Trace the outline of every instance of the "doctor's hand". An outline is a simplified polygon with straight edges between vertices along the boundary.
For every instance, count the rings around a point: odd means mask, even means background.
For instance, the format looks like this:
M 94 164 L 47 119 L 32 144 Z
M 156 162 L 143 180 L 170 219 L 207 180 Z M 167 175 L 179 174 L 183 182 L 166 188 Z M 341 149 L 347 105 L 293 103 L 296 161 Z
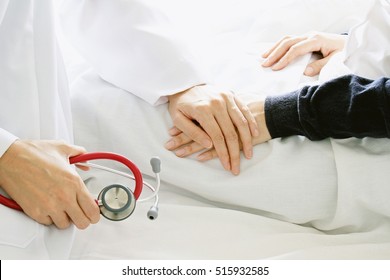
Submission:
M 66 144 L 61 141 L 32 141 L 16 140 L 0 159 L 0 185 L 9 195 L 13 199 L 19 204 L 25 213 L 33 219 L 42 224 L 48 225 L 55 224 L 58 228 L 63 229 L 69 227 L 71 223 L 75 224 L 78 228 L 83 229 L 87 227 L 92 223 L 97 223 L 100 218 L 99 208 L 89 193 L 81 178 L 69 163 L 69 158 L 86 152 L 80 147 Z
M 207 150 L 202 147 L 188 137 L 177 128 L 175 127 L 169 131 L 173 140 L 179 142 L 185 143 L 178 149 L 184 148 L 186 151 L 185 157 L 196 153 L 201 152 L 197 157 L 198 160 L 204 162 L 219 157 L 216 149 L 212 148 Z M 264 109 L 264 100 L 258 100 L 250 103 L 247 105 L 255 118 L 257 125 L 259 129 L 259 134 L 252 137 L 252 144 L 255 145 L 263 143 L 272 140 L 266 124 Z M 242 148 L 241 140 L 240 142 L 240 148 Z
M 209 149 L 213 148 L 218 156 L 224 168 L 236 175 L 240 173 L 240 138 L 243 151 L 247 158 L 251 158 L 253 153 L 252 140 L 252 136 L 258 135 L 258 130 L 256 122 L 248 107 L 243 103 L 229 91 L 222 92 L 217 88 L 207 85 L 201 85 L 169 97 L 169 109 L 175 128 L 171 129 L 170 134 L 175 136 L 168 141 L 165 146 L 168 150 L 175 151 L 176 156 L 184 157 L 199 149 Z M 193 145 L 184 145 L 193 141 Z M 181 131 L 180 135 L 175 132 Z
M 292 37 L 290 36 L 286 36 L 274 45 L 274 46 L 262 55 L 265 60 L 262 64 L 263 67 L 272 67 L 273 70 L 280 70 L 284 68 L 295 59 L 300 56 L 313 52 L 321 54 L 322 58 L 311 63 L 306 68 L 304 74 L 308 76 L 314 76 L 320 73 L 321 70 L 333 55 L 343 49 L 346 41 L 347 36 L 335 34 L 315 32 L 316 33 L 310 33 L 306 35 Z

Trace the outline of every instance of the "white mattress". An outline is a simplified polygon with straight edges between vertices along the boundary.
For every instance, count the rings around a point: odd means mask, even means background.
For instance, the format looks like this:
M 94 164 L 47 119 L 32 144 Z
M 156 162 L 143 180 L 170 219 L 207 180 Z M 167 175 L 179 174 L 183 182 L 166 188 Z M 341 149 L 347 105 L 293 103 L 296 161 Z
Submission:
M 388 139 L 353 139 L 312 142 L 302 137 L 277 139 L 255 147 L 253 160 L 242 160 L 241 174 L 236 177 L 225 171 L 216 160 L 201 164 L 193 158 L 180 159 L 162 147 L 169 137 L 167 131 L 172 125 L 166 104 L 154 108 L 140 99 L 100 78 L 96 71 L 74 57 L 69 57 L 69 74 L 72 79 L 72 100 L 76 143 L 85 147 L 90 151 L 110 151 L 123 154 L 137 164 L 149 182 L 153 182 L 149 158 L 158 155 L 162 160 L 160 211 L 158 220 L 150 221 L 146 218 L 149 203 L 139 203 L 134 214 L 127 220 L 116 223 L 102 219 L 100 223 L 77 233 L 72 255 L 74 259 L 346 259 L 388 259 L 390 255 L 390 222 L 389 185 L 390 147 Z M 263 70 L 259 65 L 261 51 L 283 35 L 316 30 L 339 32 L 347 30 L 363 16 L 368 6 L 368 1 L 359 1 L 352 7 L 350 1 L 285 1 L 260 7 L 256 1 L 241 1 L 239 13 L 235 1 L 220 1 L 209 4 L 199 0 L 195 6 L 206 11 L 197 36 L 211 39 L 214 44 L 198 46 L 214 74 L 215 82 L 229 87 L 241 94 L 277 94 L 294 89 L 309 81 L 301 75 L 309 57 L 304 57 L 282 72 Z M 124 180 L 100 171 L 92 171 L 82 174 L 95 194 L 105 184 Z M 226 5 L 223 11 L 225 16 L 218 26 L 209 27 L 218 8 L 217 3 Z M 193 14 L 172 12 L 182 24 L 190 24 Z M 233 42 L 230 48 L 226 48 L 227 42 Z

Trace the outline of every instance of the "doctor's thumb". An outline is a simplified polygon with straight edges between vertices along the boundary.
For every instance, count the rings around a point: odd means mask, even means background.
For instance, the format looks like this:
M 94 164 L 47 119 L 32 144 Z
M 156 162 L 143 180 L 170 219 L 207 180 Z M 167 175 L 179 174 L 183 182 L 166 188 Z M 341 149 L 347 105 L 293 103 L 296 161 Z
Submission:
M 69 157 L 71 157 L 86 153 L 88 151 L 83 147 L 75 145 L 68 145 L 67 150 L 67 155 L 68 153 Z

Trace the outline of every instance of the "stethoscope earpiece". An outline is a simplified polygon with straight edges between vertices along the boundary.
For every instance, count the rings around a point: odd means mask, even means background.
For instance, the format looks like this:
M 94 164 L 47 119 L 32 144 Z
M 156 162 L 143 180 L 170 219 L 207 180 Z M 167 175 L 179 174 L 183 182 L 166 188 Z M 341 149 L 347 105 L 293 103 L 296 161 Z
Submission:
M 158 207 L 156 206 L 152 206 L 148 212 L 147 213 L 147 217 L 151 220 L 153 220 L 157 219 L 158 215 Z

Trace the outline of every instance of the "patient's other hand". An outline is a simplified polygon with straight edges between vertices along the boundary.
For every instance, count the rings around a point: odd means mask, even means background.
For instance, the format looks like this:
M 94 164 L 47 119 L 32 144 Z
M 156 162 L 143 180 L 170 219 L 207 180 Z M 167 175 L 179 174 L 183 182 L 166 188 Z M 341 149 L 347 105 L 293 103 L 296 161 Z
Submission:
M 194 87 L 186 91 L 173 95 L 169 97 L 169 110 L 174 124 L 176 128 L 170 131 L 171 135 L 175 136 L 166 143 L 165 147 L 169 150 L 174 151 L 177 156 L 184 157 L 196 151 L 213 148 L 225 169 L 230 171 L 234 174 L 239 174 L 240 158 L 240 139 L 246 158 L 252 158 L 252 137 L 258 135 L 258 128 L 254 117 L 247 106 L 243 103 L 229 91 L 224 91 L 208 85 L 204 85 Z M 193 141 L 194 143 L 186 145 Z
M 177 147 L 177 151 L 181 151 L 181 156 L 185 157 L 196 153 L 201 151 L 205 151 L 196 156 L 198 160 L 203 162 L 218 157 L 218 154 L 215 148 L 205 150 L 205 148 L 193 141 L 180 130 L 174 126 L 169 132 L 172 137 L 171 141 L 172 140 L 178 143 L 183 143 Z M 254 116 L 258 127 L 260 131 L 257 135 L 252 137 L 252 145 L 257 145 L 269 141 L 271 138 L 270 134 L 266 125 L 264 109 L 264 100 L 259 100 L 249 103 L 248 107 Z M 241 140 L 240 142 L 240 148 L 242 148 Z
M 306 68 L 304 74 L 308 76 L 316 76 L 333 55 L 343 49 L 346 41 L 346 36 L 337 34 L 316 32 L 300 36 L 286 36 L 274 45 L 273 47 L 263 54 L 263 58 L 267 59 L 262 64 L 263 67 L 272 67 L 273 70 L 280 70 L 284 68 L 296 58 L 311 52 L 318 52 L 324 57 L 311 63 Z

